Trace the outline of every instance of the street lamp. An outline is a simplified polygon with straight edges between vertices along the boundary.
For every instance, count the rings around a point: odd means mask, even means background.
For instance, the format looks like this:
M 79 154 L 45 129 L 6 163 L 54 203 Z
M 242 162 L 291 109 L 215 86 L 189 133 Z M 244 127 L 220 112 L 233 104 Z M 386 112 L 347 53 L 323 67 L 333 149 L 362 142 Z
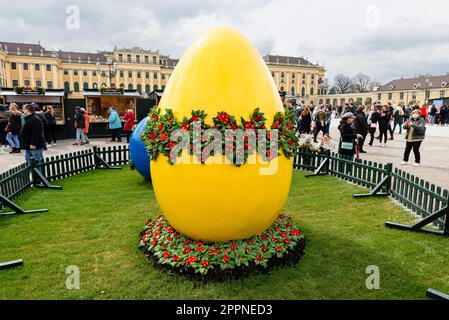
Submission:
M 115 78 L 116 74 L 117 74 L 118 66 L 113 60 L 111 56 L 107 56 L 106 66 L 109 68 L 106 71 L 102 70 L 102 64 L 99 62 L 96 63 L 96 68 L 98 73 L 103 77 L 108 77 L 109 79 L 109 86 L 112 87 L 112 79 Z
M 431 89 L 433 85 L 429 78 L 426 78 L 425 81 L 425 103 L 427 104 L 429 100 L 430 96 L 430 87 Z

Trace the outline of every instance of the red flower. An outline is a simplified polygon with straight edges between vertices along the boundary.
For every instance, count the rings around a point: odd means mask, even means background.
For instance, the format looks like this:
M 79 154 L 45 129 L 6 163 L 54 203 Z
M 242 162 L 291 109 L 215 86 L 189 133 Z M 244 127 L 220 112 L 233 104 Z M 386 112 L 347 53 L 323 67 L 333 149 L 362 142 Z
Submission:
M 152 114 L 151 117 L 151 119 L 155 119 L 158 120 L 158 115 L 154 114 Z
M 162 256 L 164 257 L 162 258 L 169 258 L 171 254 L 169 251 L 165 251 Z
M 146 233 L 146 235 L 151 235 L 152 231 L 151 233 L 151 230 L 147 230 Z
M 271 238 L 271 239 L 273 242 L 278 243 L 279 241 L 279 239 L 277 238 Z
M 182 125 L 181 129 L 185 131 L 189 131 L 190 129 L 190 124 L 186 122 Z
M 208 260 L 203 260 L 205 261 L 201 261 L 201 265 L 204 267 L 208 267 L 210 264 Z
M 150 219 L 148 219 L 146 223 L 146 225 L 149 225 L 150 224 L 152 220 Z
M 195 250 L 198 252 L 202 252 L 204 249 L 204 247 L 200 246 L 202 247 L 199 247 Z
M 283 248 L 280 246 L 278 246 L 275 248 L 276 252 L 282 252 Z
M 291 243 L 291 240 L 287 238 L 284 238 L 284 243 L 289 244 Z
M 256 115 L 253 117 L 253 121 L 256 122 L 262 121 L 261 120 L 261 116 L 260 115 Z
M 294 140 L 295 139 L 291 138 L 288 140 L 290 145 L 293 145 L 294 144 Z
M 245 129 L 250 130 L 250 129 L 254 129 L 254 124 L 251 122 L 247 122 L 245 125 Z
M 184 238 L 186 239 L 183 239 L 184 244 L 190 244 L 190 240 L 188 238 Z
M 225 125 L 227 125 L 229 123 L 230 119 L 230 116 L 225 112 L 223 112 L 219 114 L 217 118 L 218 118 L 219 122 Z
M 271 127 L 273 129 L 279 129 L 280 127 L 278 123 L 273 123 Z
M 249 253 L 250 252 L 250 248 L 246 247 L 245 249 L 245 253 Z
M 179 262 L 180 260 L 181 259 L 177 256 L 174 256 L 172 259 L 173 262 Z
M 210 256 L 217 255 L 218 255 L 218 250 L 210 250 L 209 253 Z
M 261 250 L 264 252 L 268 251 L 267 250 L 266 246 L 263 244 L 261 246 Z
M 172 227 L 168 226 L 167 225 L 166 230 L 167 232 L 172 233 L 174 232 L 174 229 Z
M 162 131 L 164 127 L 162 123 L 158 126 L 158 131 Z
M 290 235 L 296 236 L 300 236 L 300 230 L 290 230 Z
M 174 235 L 175 238 L 180 238 L 180 234 L 176 232 Z
M 155 140 L 156 139 L 156 135 L 153 130 L 150 134 L 149 140 Z
M 239 248 L 238 247 L 236 243 L 234 242 L 233 242 L 230 247 L 231 250 L 235 250 Z
M 168 147 L 171 149 L 177 144 L 171 141 L 168 143 Z
M 254 241 L 253 240 L 249 240 L 248 243 L 249 245 L 253 245 L 254 243 Z
M 229 255 L 226 254 L 225 256 L 224 254 L 222 258 L 224 263 L 228 263 L 229 261 Z
M 284 231 L 280 231 L 279 233 L 282 237 L 286 237 L 286 232 Z
M 237 130 L 238 128 L 238 127 L 237 123 L 232 123 L 230 126 L 231 129 L 233 130 Z
M 256 254 L 256 260 L 261 261 L 265 260 L 264 259 L 264 256 L 262 254 L 258 254 L 257 256 Z
M 183 251 L 185 252 L 183 253 L 188 253 L 193 249 L 190 247 L 185 247 Z
M 200 120 L 200 119 L 197 115 L 193 115 L 195 116 L 192 116 L 191 121 L 195 122 Z
M 196 240 L 195 245 L 200 246 L 204 243 L 201 241 L 197 241 Z
M 161 133 L 159 137 L 162 141 L 166 141 L 168 137 L 167 133 L 163 132 L 164 133 Z

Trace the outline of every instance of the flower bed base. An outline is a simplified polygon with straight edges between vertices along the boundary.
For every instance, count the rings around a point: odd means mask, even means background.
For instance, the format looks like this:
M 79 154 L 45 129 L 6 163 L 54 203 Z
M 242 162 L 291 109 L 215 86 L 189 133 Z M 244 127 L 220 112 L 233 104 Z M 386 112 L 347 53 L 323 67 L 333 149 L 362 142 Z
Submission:
M 305 253 L 306 240 L 298 228 L 294 226 L 290 218 L 280 214 L 272 226 L 262 233 L 249 239 L 226 242 L 206 242 L 193 240 L 177 232 L 169 224 L 165 217 L 161 215 L 154 220 L 148 220 L 141 233 L 139 248 L 152 264 L 173 274 L 181 274 L 195 280 L 206 281 L 222 281 L 244 277 L 254 273 L 266 274 L 276 267 L 284 265 L 291 265 L 297 263 Z

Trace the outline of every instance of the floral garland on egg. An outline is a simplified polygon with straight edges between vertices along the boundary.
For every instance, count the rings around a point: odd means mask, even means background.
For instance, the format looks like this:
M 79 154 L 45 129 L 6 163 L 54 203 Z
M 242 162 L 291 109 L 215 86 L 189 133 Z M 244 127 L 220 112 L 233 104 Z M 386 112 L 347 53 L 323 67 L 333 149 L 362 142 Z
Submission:
M 246 163 L 249 156 L 258 150 L 255 146 L 250 144 L 247 136 L 243 140 L 239 140 L 234 137 L 227 135 L 227 130 L 246 130 L 255 134 L 255 141 L 258 147 L 264 143 L 269 144 L 264 153 L 260 154 L 263 160 L 269 161 L 280 155 L 279 149 L 288 160 L 295 155 L 298 139 L 295 134 L 296 124 L 294 120 L 294 110 L 288 110 L 276 113 L 270 128 L 266 127 L 266 119 L 263 112 L 257 108 L 253 111 L 248 119 L 241 118 L 239 124 L 235 117 L 223 111 L 218 113 L 212 119 L 213 125 L 206 124 L 204 120 L 207 116 L 204 111 L 198 110 L 191 111 L 191 118 L 184 117 L 182 121 L 176 119 L 171 109 L 167 109 L 164 115 L 159 108 L 154 108 L 150 111 L 146 129 L 141 136 L 149 153 L 150 159 L 156 160 L 160 153 L 167 157 L 170 164 L 175 163 L 170 156 L 177 143 L 170 140 L 171 133 L 179 128 L 182 132 L 190 134 L 190 142 L 194 137 L 194 123 L 200 121 L 201 125 L 201 145 L 200 150 L 196 150 L 191 142 L 190 145 L 189 154 L 196 154 L 201 163 L 205 163 L 209 156 L 214 155 L 213 149 L 209 154 L 205 151 L 212 141 L 212 137 L 206 139 L 204 136 L 205 131 L 209 129 L 215 129 L 220 132 L 222 140 L 222 154 L 227 155 L 233 164 L 238 165 L 236 160 L 238 156 L 243 159 L 243 164 Z M 278 130 L 278 141 L 272 141 L 272 129 Z M 266 135 L 263 139 L 257 134 L 260 129 L 265 129 Z M 273 154 L 270 150 L 275 149 L 274 142 L 277 142 L 277 152 Z M 231 139 L 233 144 L 226 144 L 226 139 Z M 175 158 L 181 154 L 180 150 Z

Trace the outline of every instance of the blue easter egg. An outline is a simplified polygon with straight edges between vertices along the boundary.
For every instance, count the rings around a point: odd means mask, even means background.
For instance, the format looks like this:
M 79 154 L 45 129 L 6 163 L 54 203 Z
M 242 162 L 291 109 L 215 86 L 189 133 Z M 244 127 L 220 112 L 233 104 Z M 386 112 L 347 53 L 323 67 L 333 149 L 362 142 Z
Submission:
M 130 158 L 133 165 L 138 172 L 147 180 L 151 180 L 150 171 L 150 159 L 146 148 L 141 138 L 142 131 L 145 131 L 147 122 L 149 118 L 147 117 L 140 121 L 135 128 L 130 138 L 129 147 Z

